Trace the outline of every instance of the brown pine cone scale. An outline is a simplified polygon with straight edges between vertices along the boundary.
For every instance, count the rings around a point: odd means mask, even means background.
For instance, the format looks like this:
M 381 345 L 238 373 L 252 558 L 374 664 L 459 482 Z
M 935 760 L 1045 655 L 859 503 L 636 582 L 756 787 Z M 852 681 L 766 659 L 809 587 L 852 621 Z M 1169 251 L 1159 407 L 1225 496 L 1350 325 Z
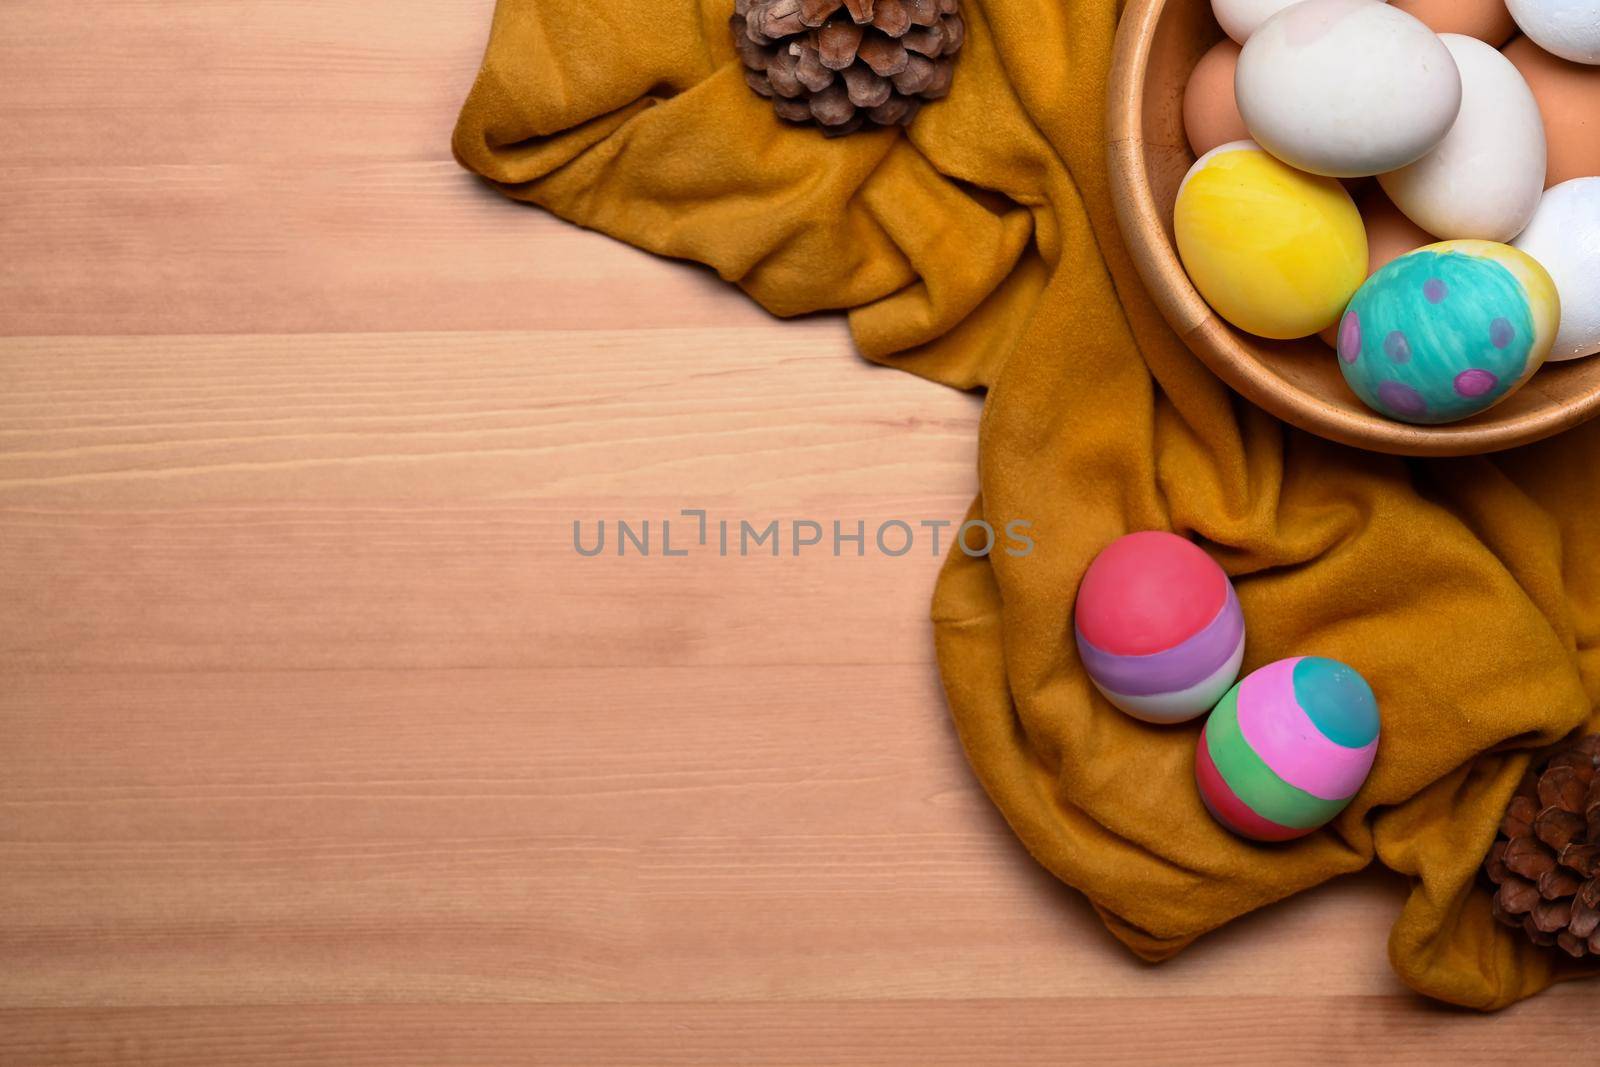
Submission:
M 924 101 L 942 98 L 951 90 L 955 55 L 964 43 L 965 29 L 956 0 L 736 0 L 731 25 L 735 49 L 746 70 L 744 78 L 754 92 L 773 101 L 774 112 L 787 121 L 816 124 L 830 137 L 870 126 L 908 125 Z
M 1536 945 L 1556 947 L 1575 958 L 1600 957 L 1600 735 L 1587 735 L 1562 748 L 1526 776 L 1508 805 L 1497 839 L 1483 865 L 1486 876 L 1496 887 L 1491 908 L 1496 920 L 1523 931 Z

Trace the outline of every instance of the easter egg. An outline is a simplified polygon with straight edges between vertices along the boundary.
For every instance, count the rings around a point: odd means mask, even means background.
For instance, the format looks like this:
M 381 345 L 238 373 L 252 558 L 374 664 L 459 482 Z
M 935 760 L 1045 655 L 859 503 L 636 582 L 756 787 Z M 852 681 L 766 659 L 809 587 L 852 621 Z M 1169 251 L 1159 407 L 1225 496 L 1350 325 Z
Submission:
M 1346 382 L 1366 405 L 1392 418 L 1416 424 L 1439 424 L 1466 418 L 1504 399 L 1537 370 L 1549 353 L 1559 319 L 1559 300 L 1552 278 L 1532 256 L 1506 245 L 1480 241 L 1452 241 L 1429 245 L 1395 259 L 1368 279 L 1354 296 L 1340 322 L 1336 353 Z
M 1201 797 L 1215 819 L 1233 833 L 1259 841 L 1285 841 L 1304 836 L 1331 821 L 1357 794 L 1371 771 L 1379 741 L 1380 722 L 1377 704 L 1371 688 L 1358 672 L 1338 661 L 1315 656 L 1280 660 L 1254 671 L 1228 691 L 1205 722 L 1196 752 L 1196 780 Z
M 1551 55 L 1525 37 L 1518 37 L 1503 48 L 1503 54 L 1519 69 L 1536 99 L 1544 124 L 1547 149 L 1546 186 L 1552 186 L 1576 177 L 1600 175 L 1600 66 L 1583 65 Z
M 1183 117 L 1186 136 L 1193 151 L 1199 156 L 1221 145 L 1248 137 L 1234 97 L 1234 75 L 1240 48 L 1232 41 L 1224 38 L 1203 55 L 1192 71 L 1186 86 L 1183 101 Z
M 1334 322 L 1365 276 L 1366 240 L 1359 214 L 1346 190 L 1335 180 L 1302 173 L 1277 160 L 1250 141 L 1219 146 L 1196 161 L 1180 185 L 1174 210 L 1174 231 L 1180 258 L 1200 294 L 1221 317 L 1244 331 L 1282 340 L 1313 334 Z
M 1533 257 L 1547 270 L 1559 294 L 1560 312 L 1559 326 L 1548 359 L 1565 360 L 1600 353 L 1600 176 L 1571 179 L 1546 191 L 1531 222 L 1515 242 L 1515 247 Z
M 1240 55 L 1235 81 L 1237 104 L 1253 139 L 1274 155 L 1301 170 L 1340 178 L 1377 174 L 1403 167 L 1428 153 L 1448 133 L 1460 107 L 1462 86 L 1453 58 L 1434 32 L 1415 18 L 1388 5 L 1367 0 L 1305 0 L 1274 15 L 1250 36 Z
M 1092 682 L 1113 705 L 1136 718 L 1156 724 L 1189 720 L 1210 710 L 1237 678 L 1244 651 L 1244 619 L 1228 575 L 1204 551 L 1187 539 L 1160 530 L 1129 534 L 1107 545 L 1089 566 L 1080 585 L 1074 611 L 1074 626 L 1079 655 Z
M 1504 0 L 1392 0 L 1394 7 L 1414 16 L 1438 34 L 1452 33 L 1469 35 L 1498 48 L 1515 34 L 1515 25 Z
M 1507 0 L 1507 5 L 1514 19 L 1523 32 L 1544 50 L 1559 57 L 1583 64 L 1600 64 L 1600 0 Z
M 1462 101 L 1456 120 L 1441 142 L 1423 157 L 1401 169 L 1380 175 L 1378 181 L 1395 205 L 1422 228 L 1442 238 L 1509 241 L 1519 233 L 1531 217 L 1544 187 L 1546 156 L 1543 122 L 1534 96 L 1517 68 L 1494 47 L 1467 35 L 1446 34 L 1439 38 L 1454 60 L 1462 81 Z

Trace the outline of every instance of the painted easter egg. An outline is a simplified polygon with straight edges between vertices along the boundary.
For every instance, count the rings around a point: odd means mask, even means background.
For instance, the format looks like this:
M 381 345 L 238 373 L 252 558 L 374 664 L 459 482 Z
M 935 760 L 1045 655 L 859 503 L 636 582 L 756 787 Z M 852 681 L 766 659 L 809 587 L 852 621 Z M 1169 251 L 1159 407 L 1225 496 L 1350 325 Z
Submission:
M 1338 181 L 1303 173 L 1281 162 L 1248 140 L 1222 145 L 1198 159 L 1180 185 L 1174 210 L 1174 231 L 1180 259 L 1199 293 L 1222 318 L 1245 331 L 1276 340 L 1311 335 L 1333 323 L 1365 276 L 1367 250 L 1364 227 L 1350 195 Z
M 1378 181 L 1395 205 L 1424 229 L 1443 238 L 1511 241 L 1529 221 L 1544 189 L 1547 147 L 1539 107 L 1526 81 L 1511 61 L 1490 45 L 1470 36 L 1446 33 L 1439 38 L 1451 54 L 1462 79 L 1463 93 L 1460 111 L 1448 134 L 1432 151 L 1405 167 L 1379 176 Z
M 1259 841 L 1285 841 L 1304 836 L 1331 821 L 1357 794 L 1371 771 L 1379 742 L 1380 714 L 1370 686 L 1357 671 L 1338 661 L 1315 656 L 1280 660 L 1254 671 L 1227 692 L 1206 721 L 1196 751 L 1196 780 L 1201 797 L 1215 819 L 1231 832 Z
M 1587 64 L 1600 64 L 1600 0 L 1506 0 L 1512 17 L 1525 34 L 1547 52 L 1570 61 Z
M 1484 241 L 1451 241 L 1428 245 L 1393 260 L 1364 283 L 1341 318 L 1336 348 L 1344 379 L 1363 402 L 1382 414 L 1409 423 L 1440 424 L 1468 417 L 1499 402 L 1523 384 L 1547 358 L 1559 323 L 1559 299 L 1551 276 L 1534 258 L 1512 247 Z
M 1089 566 L 1080 585 L 1074 611 L 1077 646 L 1089 678 L 1112 704 L 1135 718 L 1154 723 L 1182 722 L 1208 712 L 1236 680 L 1244 652 L 1245 633 L 1242 610 L 1226 573 L 1202 549 L 1186 539 L 1161 530 L 1129 534 L 1107 545 Z
M 1409 14 L 1373 0 L 1305 0 L 1274 15 L 1250 36 L 1240 55 L 1234 84 L 1239 109 L 1253 140 L 1276 156 L 1300 170 L 1337 177 L 1371 175 L 1393 170 L 1419 159 L 1439 143 L 1454 122 L 1461 102 L 1462 83 L 1451 55 L 1433 31 Z
M 1548 358 L 1553 361 L 1600 354 L 1600 177 L 1574 178 L 1546 191 L 1532 221 L 1515 242 L 1515 247 L 1533 256 L 1550 274 L 1559 295 L 1560 323 Z

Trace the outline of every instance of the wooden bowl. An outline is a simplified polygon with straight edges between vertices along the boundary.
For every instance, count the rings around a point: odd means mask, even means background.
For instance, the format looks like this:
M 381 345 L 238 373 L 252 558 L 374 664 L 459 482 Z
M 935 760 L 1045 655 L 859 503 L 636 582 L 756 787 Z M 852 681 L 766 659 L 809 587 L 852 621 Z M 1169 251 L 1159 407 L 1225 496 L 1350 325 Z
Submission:
M 1196 158 L 1187 146 L 1182 117 L 1182 94 L 1193 66 L 1222 34 L 1212 15 L 1209 0 L 1129 0 L 1117 32 L 1108 103 L 1109 166 L 1123 238 L 1158 308 L 1187 345 L 1232 388 L 1284 421 L 1338 442 L 1377 451 L 1414 456 L 1450 456 L 1489 452 L 1535 441 L 1573 426 L 1600 412 L 1600 356 L 1548 364 L 1507 400 L 1467 420 L 1443 426 L 1415 426 L 1390 420 L 1366 408 L 1345 384 L 1333 351 L 1316 337 L 1287 342 L 1264 340 L 1233 329 L 1212 311 L 1189 281 L 1176 252 L 1171 226 L 1178 185 Z

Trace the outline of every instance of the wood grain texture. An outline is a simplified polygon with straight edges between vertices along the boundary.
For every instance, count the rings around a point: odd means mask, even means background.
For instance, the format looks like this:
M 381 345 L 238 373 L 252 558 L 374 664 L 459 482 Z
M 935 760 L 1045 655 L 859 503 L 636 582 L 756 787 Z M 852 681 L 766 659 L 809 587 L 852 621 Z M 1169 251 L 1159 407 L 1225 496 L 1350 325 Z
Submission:
M 1436 1009 L 1424 1012 L 1395 998 L 1195 997 L 1143 997 L 1121 1012 L 1101 998 L 861 1002 L 470 1006 L 446 1011 L 375 1007 L 302 1009 L 291 1032 L 270 1009 L 225 1009 L 2 1013 L 0 1018 L 30 1032 L 16 1051 L 40 1061 L 68 1064 L 119 1064 L 138 1056 L 177 1067 L 214 1064 L 220 1036 L 255 1064 L 302 1065 L 310 1049 L 332 1048 L 352 1067 L 469 1062 L 483 1065 L 549 1063 L 586 1067 L 724 1064 L 733 1067 L 811 1063 L 851 1067 L 868 1061 L 957 1066 L 992 1063 L 1052 1065 L 1068 1062 L 1128 1064 L 1286 1064 L 1444 1063 L 1492 1066 L 1526 1059 L 1529 1049 L 1510 1028 Z M 1553 1063 L 1591 1063 L 1593 1050 L 1576 1025 L 1544 1036 L 1539 1048 Z M 1364 1040 L 1358 1045 L 1350 1032 L 1352 1018 L 1359 1018 Z
M 1411 999 L 1389 975 L 1383 942 L 1402 887 L 1375 874 L 1250 917 L 1159 969 L 1138 964 L 1109 939 L 1086 904 L 1031 863 L 971 779 L 943 712 L 926 618 L 937 555 L 799 556 L 577 557 L 571 522 L 672 517 L 688 506 L 733 519 L 958 519 L 971 498 L 978 401 L 857 360 L 836 317 L 778 324 L 702 270 L 655 259 L 491 196 L 453 168 L 446 135 L 481 49 L 491 4 L 112 0 L 93 16 L 59 1 L 15 6 L 0 44 L 0 489 L 0 1064 L 906 1063 L 1447 1058 L 1466 1063 L 1574 1057 L 1587 991 L 1565 988 L 1490 1020 Z

